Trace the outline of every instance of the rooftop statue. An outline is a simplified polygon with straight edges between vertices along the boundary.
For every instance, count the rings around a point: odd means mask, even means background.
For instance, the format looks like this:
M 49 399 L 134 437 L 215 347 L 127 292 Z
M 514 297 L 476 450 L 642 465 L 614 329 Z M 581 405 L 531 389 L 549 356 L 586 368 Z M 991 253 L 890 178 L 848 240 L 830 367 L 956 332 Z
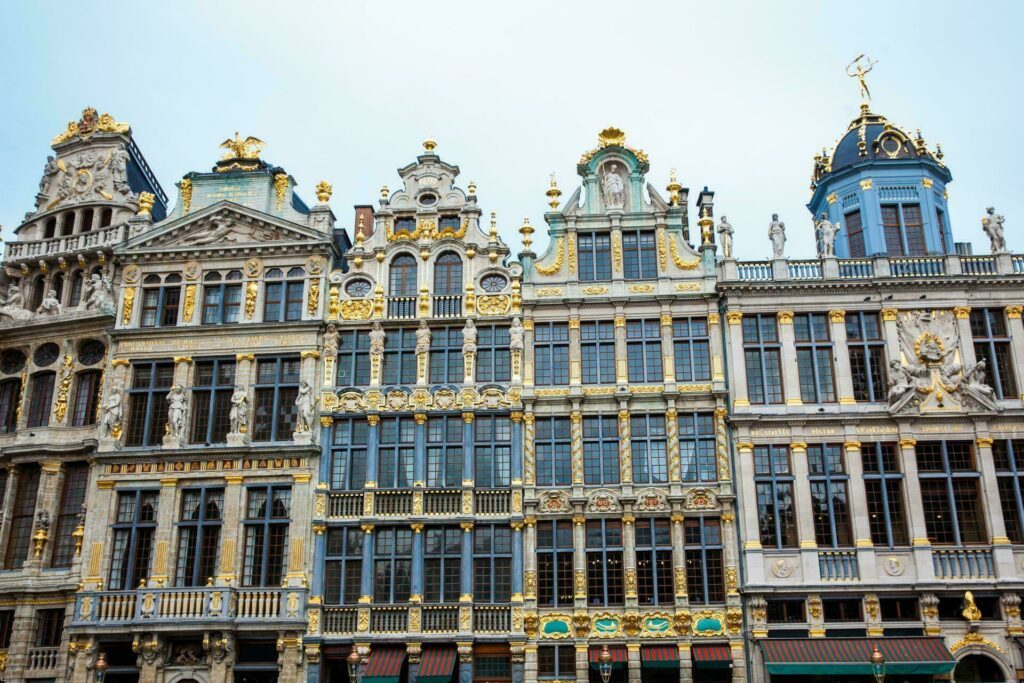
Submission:
M 769 237 L 772 244 L 773 252 L 773 258 L 780 259 L 784 257 L 784 248 L 786 240 L 785 229 L 785 224 L 778 219 L 778 214 L 773 213 L 771 222 L 769 226 Z
M 260 139 L 250 136 L 242 140 L 238 132 L 236 131 L 234 138 L 229 138 L 219 146 L 227 150 L 222 159 L 226 160 L 231 159 L 258 159 L 263 147 L 266 144 Z
M 730 223 L 727 222 L 725 214 L 720 218 L 720 222 L 716 229 L 724 256 L 728 258 L 732 256 L 732 241 L 734 230 Z
M 1003 225 L 1005 220 L 1002 215 L 995 213 L 994 207 L 990 207 L 986 209 L 986 214 L 981 220 L 983 229 L 988 236 L 991 242 L 991 250 L 993 254 L 1002 253 L 1006 251 L 1006 245 Z
M 820 219 L 816 225 L 816 236 L 819 241 L 819 257 L 835 257 L 835 242 L 838 230 L 835 224 L 828 220 L 827 214 L 823 212 Z

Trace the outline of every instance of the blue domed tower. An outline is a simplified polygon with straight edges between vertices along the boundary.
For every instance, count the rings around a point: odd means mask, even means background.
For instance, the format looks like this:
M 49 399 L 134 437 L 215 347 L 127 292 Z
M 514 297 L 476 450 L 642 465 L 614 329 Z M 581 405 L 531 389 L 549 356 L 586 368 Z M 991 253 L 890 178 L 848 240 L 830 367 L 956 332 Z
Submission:
M 836 257 L 851 258 L 885 255 L 893 257 L 945 254 L 955 250 L 948 218 L 946 186 L 953 178 L 942 161 L 941 147 L 929 150 L 919 130 L 912 136 L 882 116 L 871 111 L 863 70 L 856 61 L 857 71 L 850 75 L 860 78 L 863 99 L 858 114 L 830 154 L 825 150 L 815 157 L 811 188 L 813 193 L 808 207 L 817 223 L 824 213 L 839 229 L 835 245 Z

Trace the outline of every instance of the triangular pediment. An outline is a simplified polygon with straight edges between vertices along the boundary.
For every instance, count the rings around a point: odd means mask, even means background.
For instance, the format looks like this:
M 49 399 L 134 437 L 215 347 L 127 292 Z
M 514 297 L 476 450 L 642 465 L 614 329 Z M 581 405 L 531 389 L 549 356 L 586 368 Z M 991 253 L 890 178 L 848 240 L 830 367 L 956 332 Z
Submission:
M 280 219 L 234 203 L 225 201 L 208 207 L 187 216 L 160 224 L 126 242 L 118 251 L 196 251 L 252 249 L 272 246 L 279 247 L 291 245 L 330 242 L 328 236 L 311 228 Z

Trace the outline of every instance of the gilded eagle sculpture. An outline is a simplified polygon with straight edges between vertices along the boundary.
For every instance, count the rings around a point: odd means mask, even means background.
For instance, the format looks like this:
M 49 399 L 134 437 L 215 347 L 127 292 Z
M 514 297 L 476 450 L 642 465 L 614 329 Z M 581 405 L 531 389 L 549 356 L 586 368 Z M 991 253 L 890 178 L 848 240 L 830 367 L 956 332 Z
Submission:
M 231 159 L 258 159 L 261 151 L 265 143 L 256 137 L 250 136 L 242 140 L 237 130 L 233 139 L 230 138 L 221 143 L 220 147 L 227 150 L 222 159 L 226 160 Z

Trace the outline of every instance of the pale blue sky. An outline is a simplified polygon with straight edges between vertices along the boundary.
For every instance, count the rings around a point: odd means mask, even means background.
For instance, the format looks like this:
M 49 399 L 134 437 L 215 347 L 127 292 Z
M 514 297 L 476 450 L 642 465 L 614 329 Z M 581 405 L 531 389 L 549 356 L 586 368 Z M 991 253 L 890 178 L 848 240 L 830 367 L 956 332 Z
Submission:
M 548 174 L 555 171 L 567 197 L 575 185 L 575 163 L 605 125 L 619 125 L 651 158 L 650 182 L 663 189 L 673 165 L 692 195 L 705 185 L 716 191 L 716 209 L 735 226 L 739 258 L 763 258 L 770 253 L 765 230 L 773 211 L 788 223 L 792 257 L 813 255 L 811 219 L 805 207 L 813 153 L 836 140 L 858 109 L 857 85 L 843 73 L 846 63 L 863 51 L 879 62 L 870 80 L 875 110 L 909 131 L 920 127 L 928 143 L 941 142 L 954 179 L 949 188 L 954 235 L 988 252 L 979 220 L 990 203 L 1007 217 L 1009 248 L 1023 252 L 1024 198 L 1020 181 L 1023 42 L 1017 36 L 1024 14 L 1021 2 L 625 2 L 282 2 L 51 2 L 8 3 L 0 21 L 0 88 L 4 102 L 0 141 L 0 218 L 6 239 L 32 205 L 50 140 L 88 104 L 131 123 L 137 142 L 169 195 L 184 172 L 209 169 L 220 153 L 216 145 L 237 130 L 266 140 L 265 157 L 294 175 L 307 202 L 320 178 L 334 182 L 332 205 L 342 224 L 351 226 L 352 204 L 376 202 L 381 184 L 399 185 L 395 169 L 413 160 L 428 133 L 437 139 L 440 156 L 462 168 L 461 184 L 476 180 L 482 209 L 497 211 L 502 234 L 518 250 L 517 228 L 524 216 L 542 226 Z

